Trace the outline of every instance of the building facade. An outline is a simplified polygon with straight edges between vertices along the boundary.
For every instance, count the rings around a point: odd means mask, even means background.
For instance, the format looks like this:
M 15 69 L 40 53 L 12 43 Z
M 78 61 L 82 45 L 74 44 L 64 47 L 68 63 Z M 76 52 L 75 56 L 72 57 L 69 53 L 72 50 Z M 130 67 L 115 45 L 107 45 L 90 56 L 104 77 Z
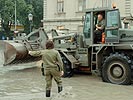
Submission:
M 130 16 L 130 14 L 133 14 L 133 6 L 130 5 L 133 5 L 133 0 L 44 0 L 44 16 L 42 21 L 43 21 L 44 28 L 47 30 L 54 29 L 65 30 L 69 30 L 71 32 L 82 32 L 82 30 L 83 24 L 82 19 L 85 13 L 84 14 L 85 9 L 101 7 L 111 7 L 113 2 L 116 4 L 117 8 L 119 8 L 121 15 L 121 17 Z

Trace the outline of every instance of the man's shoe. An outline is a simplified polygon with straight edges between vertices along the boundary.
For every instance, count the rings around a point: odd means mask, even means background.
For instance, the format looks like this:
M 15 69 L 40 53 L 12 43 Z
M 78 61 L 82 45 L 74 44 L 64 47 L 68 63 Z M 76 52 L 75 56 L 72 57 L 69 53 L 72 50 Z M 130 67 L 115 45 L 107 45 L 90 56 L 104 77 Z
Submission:
M 50 97 L 50 93 L 51 91 L 50 90 L 46 90 L 46 97 Z

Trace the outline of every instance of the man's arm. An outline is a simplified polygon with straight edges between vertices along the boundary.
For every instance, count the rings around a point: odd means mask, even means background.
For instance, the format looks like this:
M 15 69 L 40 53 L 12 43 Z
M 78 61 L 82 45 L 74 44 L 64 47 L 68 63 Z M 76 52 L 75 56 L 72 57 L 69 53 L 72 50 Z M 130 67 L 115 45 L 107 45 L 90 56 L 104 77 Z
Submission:
M 96 25 L 96 29 L 100 30 L 104 30 L 105 26 L 105 20 L 101 20 L 103 21 L 101 23 L 103 24 L 99 27 L 100 26 Z
M 99 28 L 97 24 L 96 26 L 96 29 L 99 30 L 103 30 L 104 28 L 103 24 L 101 27 L 100 26 Z
M 41 51 L 29 51 L 29 54 L 32 56 L 41 56 L 42 55 Z

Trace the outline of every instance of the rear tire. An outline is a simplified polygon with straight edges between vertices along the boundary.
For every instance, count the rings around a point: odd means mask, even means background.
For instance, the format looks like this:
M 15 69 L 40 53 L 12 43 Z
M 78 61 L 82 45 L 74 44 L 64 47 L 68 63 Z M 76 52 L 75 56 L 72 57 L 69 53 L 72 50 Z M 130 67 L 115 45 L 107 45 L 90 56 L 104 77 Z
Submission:
M 129 62 L 130 61 L 127 56 L 121 54 L 115 53 L 117 54 L 110 55 L 105 61 L 102 67 L 102 80 L 105 82 L 107 82 L 115 84 L 123 85 L 127 85 L 131 84 L 131 70 Z

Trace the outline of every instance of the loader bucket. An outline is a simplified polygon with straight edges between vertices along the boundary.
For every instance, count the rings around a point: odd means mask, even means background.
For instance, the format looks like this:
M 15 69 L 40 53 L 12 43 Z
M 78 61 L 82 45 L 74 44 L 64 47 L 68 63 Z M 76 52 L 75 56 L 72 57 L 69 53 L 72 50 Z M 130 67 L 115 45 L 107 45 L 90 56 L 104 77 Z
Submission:
M 36 57 L 31 57 L 28 53 L 28 51 L 26 47 L 22 44 L 20 43 L 16 43 L 13 41 L 3 41 L 4 51 L 3 49 L 4 53 L 4 65 L 12 64 L 23 63 L 30 61 L 35 61 L 33 60 L 37 59 L 37 57 L 35 58 Z
M 21 59 L 25 58 L 28 54 L 28 52 L 26 48 L 24 47 L 25 46 L 19 43 L 16 43 L 13 41 L 8 42 L 10 41 L 4 41 L 4 47 L 5 45 L 4 50 L 4 56 L 5 60 L 4 65 L 10 64 L 12 62 L 17 59 Z

